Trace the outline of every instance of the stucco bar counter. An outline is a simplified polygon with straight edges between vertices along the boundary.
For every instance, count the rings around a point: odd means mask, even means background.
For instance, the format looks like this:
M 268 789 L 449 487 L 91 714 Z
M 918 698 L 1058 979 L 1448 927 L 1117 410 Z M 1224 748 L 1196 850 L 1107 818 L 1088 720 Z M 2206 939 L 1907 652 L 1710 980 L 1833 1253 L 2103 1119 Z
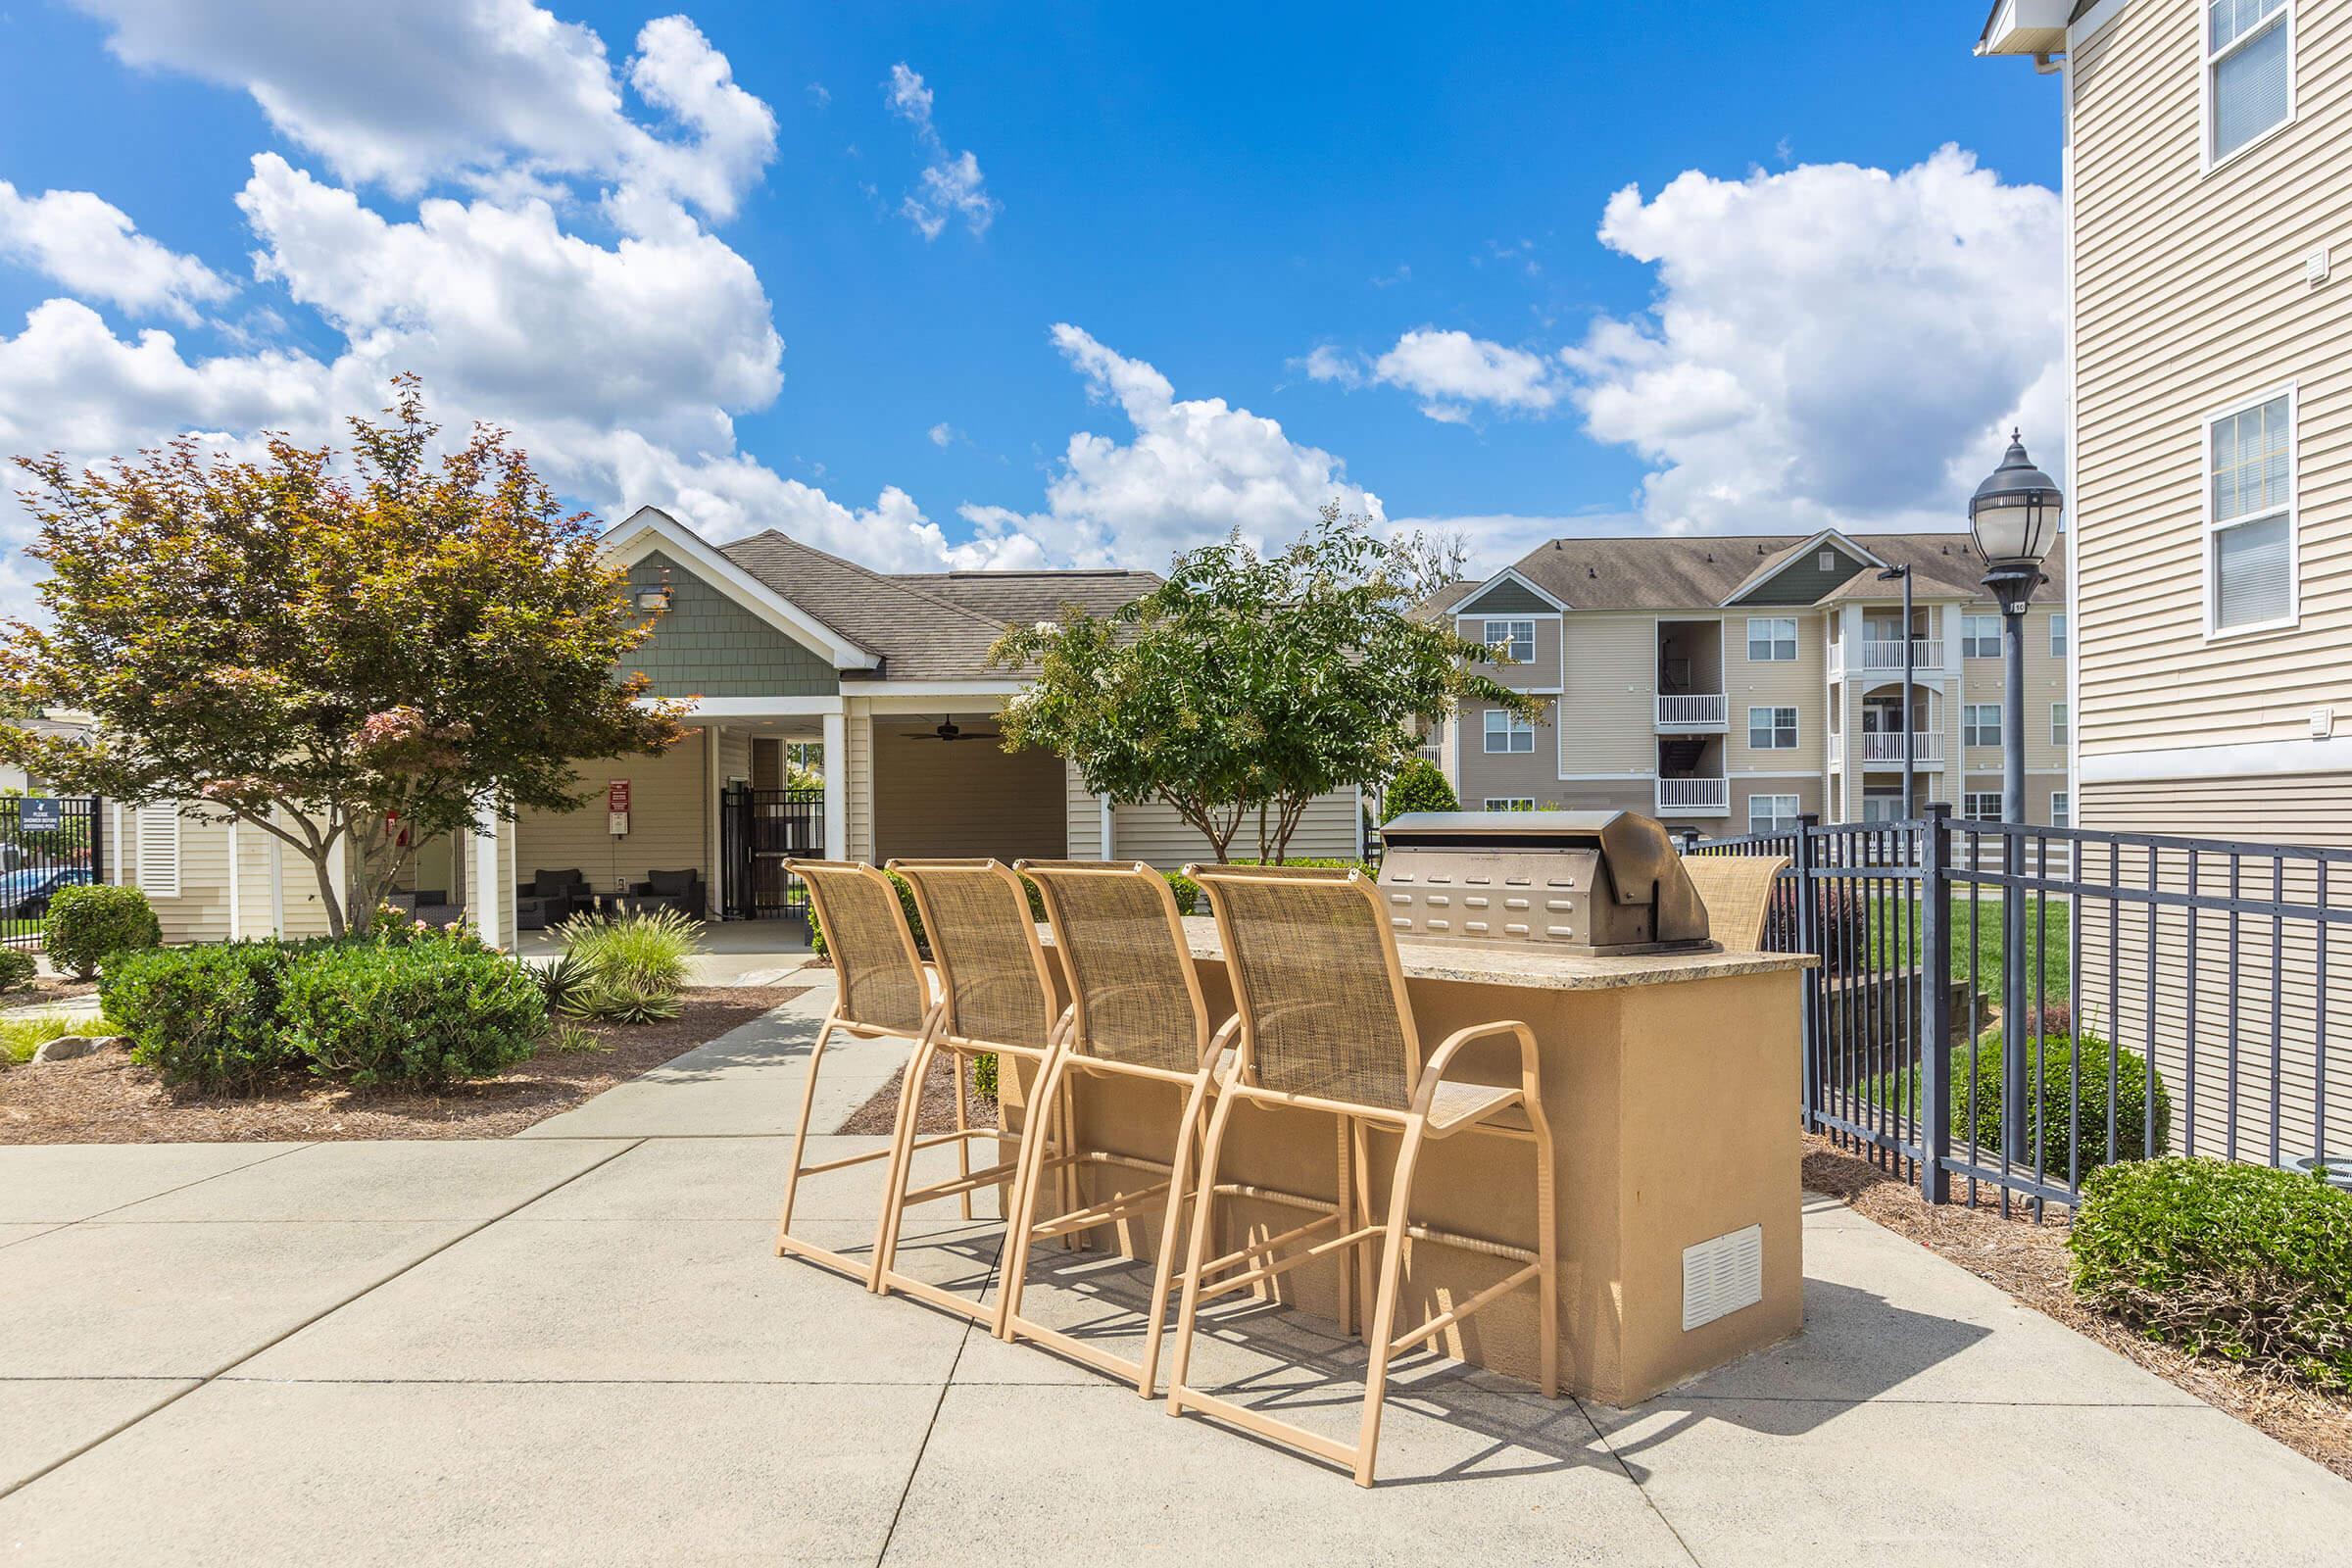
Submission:
M 1563 1381 L 1574 1394 L 1622 1407 L 1795 1333 L 1802 1324 L 1799 1201 L 1800 971 L 1814 960 L 1802 956 L 1719 951 L 1610 957 L 1530 945 L 1436 944 L 1406 940 L 1399 947 L 1424 1051 L 1460 1026 L 1505 1018 L 1529 1023 L 1542 1046 L 1543 1094 L 1555 1147 Z M 1536 1204 L 1525 1143 L 1466 1135 L 1427 1144 L 1413 1200 L 1417 1222 L 1533 1248 Z M 1237 1113 L 1225 1155 L 1230 1180 L 1309 1196 L 1336 1197 L 1341 1140 L 1336 1117 L 1252 1106 Z M 1079 1076 L 1079 1145 L 1165 1160 L 1178 1104 L 1173 1089 Z M 1424 1321 L 1488 1286 L 1513 1264 L 1430 1241 L 1407 1250 L 1398 1326 Z M 1536 1295 L 1514 1290 L 1438 1343 L 1446 1353 L 1533 1381 Z M 1241 1198 L 1220 1200 L 1216 1251 L 1291 1228 L 1297 1212 Z M 1336 1319 L 1339 1266 L 1317 1260 L 1271 1282 L 1287 1305 Z M 1196 916 L 1185 921 L 1215 1017 L 1232 1010 L 1214 921 Z M 1518 1050 L 1507 1038 L 1471 1047 L 1451 1076 L 1515 1084 Z M 1373 1133 L 1374 1213 L 1382 1212 L 1396 1145 Z M 1100 1165 L 1087 1169 L 1090 1200 L 1148 1178 Z M 1114 1243 L 1130 1255 L 1147 1257 L 1156 1238 L 1149 1219 L 1122 1227 Z M 1017 1128 L 1025 1084 L 1006 1074 L 1004 1117 Z

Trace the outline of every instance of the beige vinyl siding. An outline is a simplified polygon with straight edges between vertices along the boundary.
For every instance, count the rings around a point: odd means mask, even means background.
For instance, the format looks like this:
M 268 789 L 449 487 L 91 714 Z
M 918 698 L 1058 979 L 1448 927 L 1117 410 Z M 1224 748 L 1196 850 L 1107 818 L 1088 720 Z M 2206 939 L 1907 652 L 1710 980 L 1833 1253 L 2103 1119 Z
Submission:
M 1729 729 L 1725 737 L 1724 754 L 1729 771 L 1822 769 L 1826 745 L 1826 629 L 1823 615 L 1810 610 L 1790 610 L 1797 622 L 1797 660 L 1753 662 L 1749 661 L 1745 612 L 1728 613 L 1724 620 L 1724 670 Z M 1748 708 L 1768 706 L 1798 709 L 1798 746 L 1794 751 L 1754 749 L 1748 745 Z
M 1484 750 L 1487 704 L 1465 704 L 1460 710 L 1462 745 L 1456 792 L 1464 808 L 1478 809 L 1483 798 L 1532 798 L 1540 804 L 1556 798 L 1561 784 L 1553 765 L 1557 750 L 1552 739 L 1559 712 L 1557 701 L 1547 704 L 1544 718 L 1536 724 L 1530 753 L 1489 753 Z
M 970 739 L 945 744 L 926 733 L 935 719 L 877 719 L 872 752 L 874 859 L 989 856 L 1008 862 L 1019 858 L 1062 858 L 1066 851 L 1065 766 L 1058 758 L 1043 751 L 1008 754 L 993 741 Z
M 1102 858 L 1101 802 L 1097 796 L 1087 791 L 1077 768 L 1063 763 L 1066 853 L 1071 858 Z
M 714 869 L 709 862 L 709 842 L 715 807 L 708 787 L 709 730 L 697 728 L 662 756 L 582 763 L 575 773 L 578 788 L 589 795 L 583 808 L 564 812 L 525 810 L 513 828 L 518 864 L 525 877 L 544 869 L 579 869 L 596 892 L 612 893 L 657 869 L 698 868 L 708 886 L 714 884 Z M 618 839 L 607 832 L 606 790 L 611 780 L 626 778 L 631 785 L 630 832 Z
M 741 726 L 718 726 L 717 731 L 717 776 L 722 788 L 730 779 L 751 782 L 753 769 L 752 756 L 753 734 L 749 728 Z
M 875 720 L 862 704 L 854 704 L 846 716 L 845 733 L 847 755 L 843 761 L 847 795 L 844 804 L 845 844 L 839 847 L 827 846 L 828 855 L 855 860 L 873 859 L 873 735 Z
M 2084 755 L 2301 738 L 2314 706 L 2352 707 L 2345 670 L 2352 654 L 2352 295 L 2341 163 L 2352 140 L 2352 6 L 2305 0 L 2296 7 L 2295 122 L 2207 175 L 2200 160 L 2200 6 L 2131 5 L 2072 53 L 2076 455 L 2070 500 L 2078 528 L 2077 644 L 2082 653 L 2078 727 Z M 2289 630 L 2204 641 L 2204 439 L 2208 416 L 2291 382 L 2296 386 L 2301 625 Z M 2317 288 L 2305 281 L 2305 256 L 2323 243 L 2334 247 L 2333 275 Z
M 1600 773 L 1653 774 L 1655 769 L 1656 613 L 1572 613 L 1564 619 L 1561 695 L 1555 710 L 1557 776 L 1572 783 L 1578 775 Z M 1484 721 L 1465 710 L 1462 753 L 1466 767 L 1482 743 L 1475 726 Z
M 2111 942 L 2103 904 L 2085 900 L 2082 926 L 2082 997 L 2085 1013 L 2132 1050 L 2144 1050 L 2153 1021 L 2157 1063 L 2174 1101 L 2173 1148 L 2185 1152 L 2193 1120 L 2196 1152 L 2223 1155 L 2231 1127 L 2222 1092 L 2234 1063 L 2240 1096 L 2235 1129 L 2239 1158 L 2265 1159 L 2269 1153 L 2274 1011 L 2278 1035 L 2281 1141 L 2285 1153 L 2311 1152 L 2318 1104 L 2318 1019 L 2322 991 L 2312 922 L 2288 923 L 2275 940 L 2270 919 L 2246 913 L 2235 918 L 2239 985 L 2233 1010 L 2226 978 L 2232 920 L 2226 912 L 2199 911 L 2193 1010 L 2187 949 L 2188 913 L 2176 907 L 2157 913 L 2157 1004 L 2152 1021 L 2146 1004 L 2147 913 L 2125 906 Z M 2085 825 L 2107 830 L 2178 834 L 2191 824 L 2197 837 L 2341 845 L 2345 789 L 2338 775 L 2303 775 L 2245 780 L 2090 786 L 2079 807 Z M 2327 999 L 2328 1068 L 2325 1101 L 2328 1145 L 2339 1150 L 2352 1116 L 2352 944 L 2339 924 L 2330 931 Z M 2247 860 L 2239 872 L 2242 897 L 2310 905 L 2318 898 L 2312 863 L 2287 861 L 2275 884 L 2271 862 Z M 2228 858 L 2205 854 L 2198 858 L 2198 892 L 2228 894 Z M 2160 856 L 2160 887 L 2184 893 L 2189 878 L 2185 852 Z M 2341 864 L 2329 867 L 2328 906 L 2352 909 L 2352 876 Z M 2146 850 L 2123 850 L 2126 882 L 2145 886 Z M 2086 879 L 2105 881 L 2104 854 L 2096 848 L 2086 854 Z M 2189 1104 L 2190 1028 L 2194 1014 L 2195 1106 Z M 2270 977 L 2276 956 L 2282 979 L 2275 1010 Z M 2116 997 L 2108 1000 L 2109 951 L 2115 953 Z
M 1141 859 L 1163 869 L 1174 869 L 1186 862 L 1209 858 L 1209 843 L 1163 803 L 1152 802 L 1115 808 L 1114 847 L 1117 859 Z M 1357 856 L 1360 836 L 1357 793 L 1351 789 L 1317 796 L 1307 807 L 1288 848 L 1292 858 L 1351 858 Z M 1247 821 L 1231 847 L 1232 855 L 1250 857 L 1256 855 L 1254 818 Z
M 152 838 L 143 842 L 139 827 L 142 813 L 162 819 L 173 813 L 170 805 L 124 808 L 116 844 L 118 880 L 145 888 L 162 929 L 165 945 L 227 940 L 230 934 L 226 879 L 228 867 L 227 826 L 224 819 L 180 815 L 177 820 L 177 845 L 172 857 L 177 866 L 177 895 L 166 895 L 155 886 L 164 846 Z M 307 862 L 300 862 L 307 877 Z
M 1557 614 L 1498 613 L 1492 615 L 1467 615 L 1456 619 L 1457 631 L 1468 640 L 1484 642 L 1487 620 L 1532 620 L 1534 656 L 1528 661 L 1512 664 L 1478 666 L 1478 672 L 1517 691 L 1558 689 L 1561 677 L 1561 620 Z
M 1735 777 L 1731 782 L 1731 814 L 1729 819 L 1712 819 L 1695 824 L 1708 836 L 1735 836 L 1748 833 L 1749 802 L 1755 796 L 1797 796 L 1799 811 L 1823 815 L 1824 786 L 1819 778 L 1763 779 Z

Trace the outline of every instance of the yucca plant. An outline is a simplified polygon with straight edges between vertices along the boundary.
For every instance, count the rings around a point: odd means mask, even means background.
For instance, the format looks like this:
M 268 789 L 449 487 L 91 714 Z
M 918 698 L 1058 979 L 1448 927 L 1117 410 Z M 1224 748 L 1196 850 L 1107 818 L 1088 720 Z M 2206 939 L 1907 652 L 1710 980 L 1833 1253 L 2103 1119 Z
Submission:
M 580 915 L 564 922 L 557 930 L 565 952 L 558 963 L 569 960 L 577 964 L 577 975 L 565 979 L 577 986 L 576 1015 L 634 1024 L 677 1017 L 692 956 L 700 950 L 701 924 L 672 909 L 617 915 Z
M 561 1017 L 576 1017 L 580 1015 L 586 999 L 594 986 L 595 976 L 588 962 L 577 954 L 564 951 L 535 970 L 550 1015 Z

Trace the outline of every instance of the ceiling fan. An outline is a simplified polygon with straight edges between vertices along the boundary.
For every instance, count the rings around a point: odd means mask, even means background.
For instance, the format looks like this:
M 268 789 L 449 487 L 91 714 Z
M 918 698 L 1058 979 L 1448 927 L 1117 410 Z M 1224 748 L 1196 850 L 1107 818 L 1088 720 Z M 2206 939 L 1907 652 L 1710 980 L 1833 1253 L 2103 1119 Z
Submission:
M 934 739 L 945 742 L 952 742 L 961 739 L 999 739 L 997 732 L 985 730 L 966 730 L 958 726 L 950 715 L 943 715 L 943 721 L 931 730 L 902 732 L 904 738 Z

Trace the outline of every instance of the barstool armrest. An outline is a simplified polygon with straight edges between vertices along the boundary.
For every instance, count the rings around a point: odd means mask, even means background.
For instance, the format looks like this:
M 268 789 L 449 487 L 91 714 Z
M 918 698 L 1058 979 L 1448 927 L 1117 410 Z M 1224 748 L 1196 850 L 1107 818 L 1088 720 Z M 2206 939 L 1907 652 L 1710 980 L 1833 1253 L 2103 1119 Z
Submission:
M 1515 1034 L 1519 1043 L 1523 1076 L 1522 1097 L 1532 1099 L 1539 1076 L 1538 1047 L 1530 1025 L 1518 1020 L 1499 1020 L 1463 1027 L 1446 1038 L 1424 1065 L 1413 1104 L 1414 1113 L 1427 1115 L 1436 1093 L 1454 1057 L 1466 1047 L 1481 1040 L 1504 1034 Z

